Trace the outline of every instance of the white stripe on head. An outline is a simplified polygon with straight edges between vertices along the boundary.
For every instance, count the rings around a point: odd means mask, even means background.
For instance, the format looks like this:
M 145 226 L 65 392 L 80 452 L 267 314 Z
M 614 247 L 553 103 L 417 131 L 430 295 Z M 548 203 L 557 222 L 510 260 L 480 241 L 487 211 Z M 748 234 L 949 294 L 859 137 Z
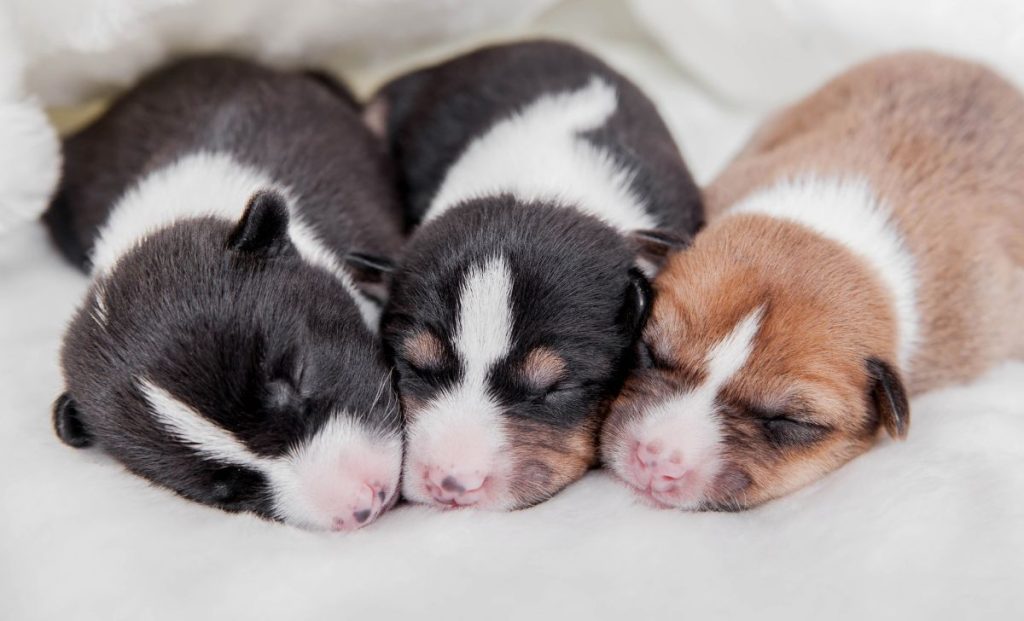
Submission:
M 185 220 L 206 217 L 213 217 L 235 223 L 239 221 L 251 197 L 258 191 L 271 189 L 281 193 L 289 204 L 289 237 L 305 261 L 330 273 L 341 283 L 356 304 L 365 323 L 373 331 L 377 330 L 380 309 L 359 291 L 352 277 L 334 252 L 330 251 L 317 236 L 313 228 L 301 219 L 288 186 L 276 182 L 260 170 L 240 163 L 227 153 L 199 152 L 184 157 L 146 176 L 120 198 L 98 233 L 91 255 L 94 276 L 101 280 L 112 273 L 121 257 L 135 248 L 151 234 Z
M 709 352 L 705 360 L 708 368 L 708 376 L 704 384 L 716 394 L 721 387 L 745 365 L 753 348 L 755 338 L 760 328 L 763 311 L 763 307 L 758 307 L 743 318 L 726 337 L 717 343 Z
M 147 380 L 141 380 L 138 384 L 159 423 L 181 442 L 205 457 L 216 461 L 265 471 L 269 465 L 269 460 L 254 454 L 232 434 L 214 423 L 189 406 L 176 399 L 165 390 Z
M 473 266 L 467 273 L 460 292 L 460 314 L 454 346 L 466 364 L 466 379 L 483 380 L 491 364 L 508 354 L 511 346 L 512 330 L 512 276 L 504 257 L 494 257 L 481 266 Z
M 866 261 L 890 291 L 898 324 L 898 365 L 904 372 L 908 371 L 919 339 L 919 316 L 916 306 L 915 260 L 905 245 L 889 208 L 878 199 L 868 181 L 862 178 L 840 179 L 808 175 L 790 180 L 786 180 L 748 196 L 729 209 L 728 214 L 759 214 L 796 222 L 831 240 L 843 245 Z
M 232 434 L 150 381 L 142 379 L 138 384 L 158 423 L 179 441 L 203 457 L 216 462 L 246 467 L 262 473 L 269 482 L 276 517 L 291 524 L 311 528 L 331 528 L 335 517 L 340 513 L 350 514 L 365 507 L 376 506 L 378 513 L 385 501 L 374 500 L 370 485 L 385 489 L 389 497 L 397 493 L 401 463 L 401 439 L 400 434 L 367 429 L 346 412 L 335 412 L 312 438 L 292 448 L 281 457 L 264 457 L 255 454 Z
M 716 407 L 716 400 L 722 387 L 743 368 L 753 350 L 763 313 L 763 307 L 758 307 L 741 319 L 726 336 L 713 346 L 705 356 L 706 374 L 703 383 L 688 392 L 672 396 L 646 410 L 624 433 L 624 440 L 616 448 L 611 456 L 612 468 L 628 479 L 628 461 L 635 444 L 646 445 L 653 442 L 659 444 L 666 455 L 677 453 L 683 458 L 687 467 L 695 472 L 703 484 L 710 482 L 720 467 L 719 450 L 722 438 L 720 421 Z M 700 499 L 695 497 L 693 504 L 698 504 Z
M 454 474 L 480 472 L 486 475 L 501 475 L 507 464 L 500 463 L 505 442 L 501 409 L 488 392 L 487 377 L 493 365 L 507 355 L 511 348 L 513 322 L 512 299 L 513 280 L 511 272 L 504 258 L 499 256 L 470 268 L 461 287 L 458 325 L 453 340 L 453 345 L 463 363 L 463 375 L 457 386 L 441 393 L 416 415 L 408 430 L 409 465 L 442 468 Z M 406 477 L 406 490 L 413 500 L 430 502 L 417 486 L 419 477 L 417 473 Z
M 597 217 L 622 232 L 654 228 L 658 226 L 632 188 L 634 172 L 618 163 L 610 153 L 594 145 L 580 134 L 603 126 L 617 109 L 617 93 L 615 87 L 595 76 L 586 86 L 576 90 L 543 95 L 517 113 L 496 123 L 484 134 L 473 140 L 448 171 L 424 219 L 428 221 L 467 200 L 501 194 L 511 194 L 523 201 L 541 201 L 567 206 Z

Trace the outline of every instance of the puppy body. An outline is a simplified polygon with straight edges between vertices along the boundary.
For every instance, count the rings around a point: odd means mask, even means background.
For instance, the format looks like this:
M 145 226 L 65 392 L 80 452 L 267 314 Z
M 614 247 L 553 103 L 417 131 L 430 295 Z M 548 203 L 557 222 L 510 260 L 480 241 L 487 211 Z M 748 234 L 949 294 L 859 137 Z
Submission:
M 661 504 L 687 508 L 742 508 L 783 494 L 819 477 L 872 445 L 880 427 L 901 438 L 908 426 L 907 395 L 970 379 L 1000 360 L 1024 355 L 1020 308 L 1024 295 L 1024 183 L 1015 166 L 1024 154 L 1024 100 L 1012 87 L 983 67 L 927 54 L 905 54 L 876 60 L 852 70 L 767 123 L 706 193 L 712 222 L 690 249 L 673 258 L 655 285 L 659 295 L 645 337 L 653 362 L 630 379 L 604 430 L 604 458 L 624 479 Z
M 66 336 L 61 358 L 68 390 L 54 409 L 58 434 L 72 446 L 98 444 L 138 474 L 194 500 L 231 510 L 247 510 L 310 528 L 351 529 L 367 523 L 396 499 L 401 457 L 400 428 L 388 368 L 375 335 L 379 308 L 364 277 L 370 255 L 394 255 L 401 241 L 400 213 L 382 148 L 362 124 L 352 99 L 339 87 L 309 75 L 280 73 L 231 58 L 203 58 L 184 61 L 150 76 L 115 103 L 99 120 L 66 140 L 62 187 L 44 219 L 67 258 L 92 274 L 92 285 Z
M 639 259 L 642 247 L 657 251 L 673 236 L 688 237 L 703 221 L 698 193 L 668 132 L 651 103 L 633 85 L 592 56 L 570 46 L 547 41 L 493 47 L 405 76 L 384 87 L 369 108 L 368 121 L 385 133 L 398 167 L 410 225 L 419 227 L 406 250 L 384 318 L 384 341 L 396 360 L 409 431 L 404 492 L 417 502 L 508 509 L 538 503 L 581 475 L 594 462 L 597 429 L 608 401 L 619 387 L 634 337 L 646 314 L 648 284 L 636 265 L 653 272 L 657 260 Z

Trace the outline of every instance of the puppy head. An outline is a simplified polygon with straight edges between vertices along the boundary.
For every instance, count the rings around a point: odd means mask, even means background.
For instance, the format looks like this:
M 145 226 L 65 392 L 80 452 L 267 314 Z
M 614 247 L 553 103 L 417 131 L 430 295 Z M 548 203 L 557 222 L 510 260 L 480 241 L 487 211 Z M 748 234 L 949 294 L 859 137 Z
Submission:
M 596 434 L 608 402 L 621 384 L 625 358 L 647 314 L 649 290 L 645 277 L 633 266 L 634 256 L 627 241 L 606 225 L 572 210 L 543 205 L 524 205 L 509 197 L 482 199 L 454 209 L 423 227 L 407 247 L 381 327 L 387 348 L 395 363 L 407 426 L 407 454 L 403 492 L 411 500 L 439 505 L 506 510 L 537 504 L 579 477 L 596 461 Z
M 883 426 L 895 437 L 904 437 L 909 420 L 906 395 L 891 361 L 895 347 L 895 320 L 886 293 L 864 264 L 846 250 L 795 225 L 757 216 L 734 216 L 718 221 L 699 236 L 692 248 L 673 257 L 655 283 L 655 303 L 640 345 L 639 363 L 612 408 L 602 432 L 602 459 L 625 481 L 658 505 L 688 509 L 737 510 L 786 494 L 824 475 L 870 447 Z
M 68 388 L 54 406 L 54 422 L 58 435 L 71 446 L 100 445 L 132 471 L 187 498 L 230 511 L 248 511 L 308 528 L 346 530 L 369 523 L 397 498 L 401 459 L 400 415 L 387 364 L 373 333 L 366 327 L 351 296 L 333 274 L 302 259 L 288 233 L 288 211 L 281 195 L 262 193 L 253 198 L 240 221 L 234 224 L 214 218 L 187 220 L 152 234 L 119 259 L 110 271 L 99 274 L 66 335 L 61 359 Z

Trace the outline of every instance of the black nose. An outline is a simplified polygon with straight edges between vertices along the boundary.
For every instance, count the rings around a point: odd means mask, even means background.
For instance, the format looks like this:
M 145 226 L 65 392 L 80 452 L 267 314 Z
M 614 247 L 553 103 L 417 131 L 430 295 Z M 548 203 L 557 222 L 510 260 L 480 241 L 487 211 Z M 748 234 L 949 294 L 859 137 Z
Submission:
M 441 486 L 443 490 L 457 494 L 461 494 L 465 492 L 465 488 L 453 477 L 449 475 L 442 480 Z
M 372 512 L 368 509 L 358 511 L 354 512 L 353 515 L 357 522 L 361 524 L 365 522 L 369 517 Z

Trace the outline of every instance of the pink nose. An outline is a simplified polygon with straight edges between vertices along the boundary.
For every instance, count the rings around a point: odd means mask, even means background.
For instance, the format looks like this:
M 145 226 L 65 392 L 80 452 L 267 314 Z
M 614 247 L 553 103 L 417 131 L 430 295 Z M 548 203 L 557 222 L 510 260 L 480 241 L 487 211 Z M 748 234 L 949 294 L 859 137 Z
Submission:
M 466 506 L 473 505 L 481 499 L 487 480 L 487 473 L 478 473 L 462 472 L 434 467 L 427 467 L 424 472 L 425 483 L 427 490 L 438 504 L 450 506 Z
M 335 531 L 350 531 L 360 528 L 374 519 L 381 513 L 384 501 L 387 497 L 387 491 L 378 485 L 365 484 L 355 509 L 350 512 L 346 510 L 338 513 L 332 520 L 331 529 Z
M 674 488 L 679 480 L 685 476 L 689 469 L 684 463 L 681 451 L 677 450 L 666 451 L 660 441 L 656 440 L 646 443 L 638 443 L 634 456 L 633 471 L 638 484 L 655 491 L 668 491 Z

